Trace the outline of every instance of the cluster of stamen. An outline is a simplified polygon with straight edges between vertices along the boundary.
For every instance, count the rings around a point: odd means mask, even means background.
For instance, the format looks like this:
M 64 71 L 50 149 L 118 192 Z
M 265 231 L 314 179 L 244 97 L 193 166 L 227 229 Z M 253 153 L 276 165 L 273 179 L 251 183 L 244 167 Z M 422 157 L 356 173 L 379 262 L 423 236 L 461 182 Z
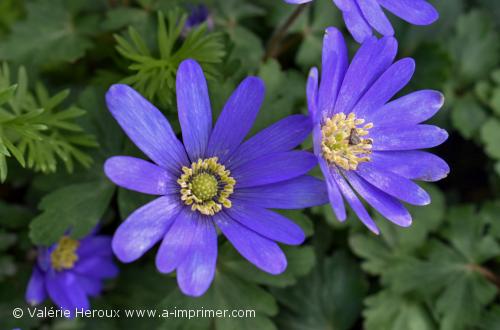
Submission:
M 370 161 L 370 157 L 373 140 L 369 138 L 365 138 L 368 134 L 369 129 L 373 127 L 372 123 L 364 124 L 366 120 L 357 118 L 355 114 L 351 113 L 347 116 L 343 113 L 336 113 L 333 117 L 324 119 L 321 129 L 322 137 L 322 141 L 321 145 L 323 158 L 330 164 L 335 164 L 346 170 L 356 170 L 358 165 L 361 163 Z
M 183 173 L 177 181 L 181 188 L 181 199 L 185 204 L 191 206 L 192 211 L 197 211 L 205 215 L 213 215 L 222 210 L 222 207 L 230 208 L 232 204 L 229 198 L 233 192 L 236 181 L 230 175 L 230 171 L 226 170 L 225 166 L 218 164 L 218 157 L 213 157 L 204 160 L 200 159 L 196 162 L 192 163 L 190 168 L 186 167 L 182 168 Z
M 72 239 L 67 236 L 63 236 L 59 241 L 55 249 L 50 254 L 52 268 L 58 271 L 69 269 L 73 268 L 78 258 L 76 251 L 79 246 L 80 242 L 76 240 Z

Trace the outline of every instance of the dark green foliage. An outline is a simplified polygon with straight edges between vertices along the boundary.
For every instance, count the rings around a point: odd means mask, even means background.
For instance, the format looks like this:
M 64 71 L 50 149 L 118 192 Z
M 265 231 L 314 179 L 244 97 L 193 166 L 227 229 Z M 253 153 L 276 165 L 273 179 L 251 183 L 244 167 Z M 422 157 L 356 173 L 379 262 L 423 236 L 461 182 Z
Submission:
M 36 258 L 36 245 L 49 246 L 70 230 L 73 237 L 85 237 L 97 223 L 103 233 L 110 236 L 129 214 L 155 197 L 115 188 L 102 171 L 104 160 L 113 155 L 131 155 L 146 158 L 128 139 L 107 110 L 103 96 L 111 83 L 128 83 L 136 88 L 166 115 L 180 137 L 175 98 L 175 77 L 178 64 L 187 57 L 199 61 L 207 75 L 213 112 L 216 118 L 233 89 L 248 75 L 259 75 L 266 83 L 266 97 L 251 134 L 288 115 L 307 112 L 305 90 L 307 74 L 312 65 L 321 69 L 321 51 L 324 28 L 334 25 L 343 31 L 351 53 L 359 47 L 347 33 L 340 14 L 330 0 L 314 0 L 284 34 L 281 44 L 270 47 L 269 42 L 276 28 L 283 24 L 296 8 L 279 0 L 192 0 L 1 0 L 0 5 L 0 271 L 0 329 L 86 330 L 151 329 L 243 329 L 500 330 L 500 2 L 495 0 L 431 0 L 440 12 L 440 20 L 431 26 L 412 26 L 390 15 L 399 44 L 398 58 L 409 56 L 416 60 L 416 73 L 404 93 L 420 89 L 440 89 L 446 96 L 446 104 L 432 122 L 449 130 L 450 140 L 434 151 L 450 163 L 451 175 L 437 184 L 422 185 L 431 195 L 433 203 L 424 207 L 409 207 L 414 222 L 410 228 L 400 228 L 372 212 L 382 235 L 371 235 L 350 212 L 345 223 L 337 222 L 329 205 L 297 211 L 280 211 L 303 228 L 307 237 L 304 245 L 296 247 L 282 246 L 288 258 L 288 270 L 279 276 L 268 275 L 250 264 L 220 235 L 216 277 L 209 291 L 199 299 L 181 295 L 174 274 L 160 274 L 154 267 L 156 248 L 134 263 L 120 265 L 120 277 L 105 283 L 103 293 L 91 301 L 93 309 L 152 309 L 159 313 L 177 310 L 255 310 L 255 317 L 171 317 L 60 319 L 12 318 L 14 307 L 28 308 L 23 296 Z M 205 23 L 187 32 L 182 29 L 192 4 L 206 3 L 215 23 L 214 31 Z M 305 141 L 303 149 L 310 149 L 310 142 Z

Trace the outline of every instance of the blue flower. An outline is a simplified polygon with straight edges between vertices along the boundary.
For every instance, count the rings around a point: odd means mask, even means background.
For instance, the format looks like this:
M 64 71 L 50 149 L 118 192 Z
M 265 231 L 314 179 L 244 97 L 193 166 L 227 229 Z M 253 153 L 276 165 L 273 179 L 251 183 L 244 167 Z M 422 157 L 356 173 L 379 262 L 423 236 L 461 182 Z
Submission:
M 425 0 L 333 0 L 334 4 L 342 11 L 343 17 L 347 28 L 357 42 L 362 42 L 368 37 L 373 35 L 374 30 L 385 36 L 390 36 L 394 35 L 394 31 L 390 22 L 384 13 L 383 8 L 409 23 L 416 25 L 429 25 L 436 21 L 439 17 L 439 15 L 435 8 Z M 284 0 L 285 2 L 293 4 L 301 4 L 310 2 L 313 0 Z
M 346 220 L 345 200 L 365 225 L 377 234 L 378 228 L 360 201 L 359 196 L 385 217 L 396 224 L 405 227 L 411 224 L 411 216 L 402 202 L 415 205 L 425 205 L 430 203 L 430 196 L 411 180 L 436 181 L 448 176 L 449 167 L 441 158 L 421 150 L 439 145 L 447 139 L 448 133 L 438 127 L 421 123 L 430 118 L 440 109 L 444 102 L 444 96 L 437 91 L 421 90 L 390 101 L 410 80 L 416 66 L 412 58 L 404 58 L 393 63 L 397 52 L 397 41 L 392 37 L 385 37 L 379 40 L 374 37 L 367 37 L 349 64 L 347 47 L 341 33 L 336 28 L 327 28 L 323 43 L 322 74 L 320 84 L 317 69 L 313 68 L 310 73 L 307 89 L 309 111 L 314 123 L 313 133 L 314 151 L 326 180 L 330 202 L 334 212 L 340 221 Z
M 106 96 L 109 110 L 129 137 L 153 162 L 126 156 L 112 157 L 105 162 L 105 173 L 117 186 L 160 197 L 133 212 L 115 232 L 112 246 L 117 257 L 124 262 L 131 262 L 138 259 L 158 242 L 162 241 L 156 257 L 156 266 L 160 272 L 167 273 L 177 270 L 177 280 L 180 288 L 186 295 L 199 296 L 207 290 L 214 278 L 217 254 L 217 236 L 216 225 L 242 256 L 261 269 L 272 274 L 284 272 L 287 264 L 286 257 L 276 242 L 293 245 L 302 243 L 305 235 L 297 224 L 267 208 L 296 209 L 325 203 L 328 199 L 323 181 L 304 175 L 317 164 L 315 156 L 309 152 L 291 150 L 302 142 L 313 128 L 307 117 L 300 115 L 287 117 L 245 141 L 244 140 L 255 120 L 264 97 L 264 84 L 258 77 L 248 77 L 242 82 L 228 100 L 214 127 L 212 127 L 212 113 L 206 82 L 201 67 L 194 60 L 186 60 L 179 65 L 176 84 L 178 115 L 182 132 L 183 144 L 178 140 L 169 123 L 160 111 L 128 85 L 112 85 Z
M 118 273 L 118 269 L 114 263 L 111 245 L 111 237 L 105 236 L 97 236 L 92 234 L 80 240 L 73 239 L 68 236 L 63 236 L 57 243 L 50 247 L 39 247 L 38 256 L 26 293 L 26 301 L 34 306 L 42 302 L 48 297 L 59 307 L 68 311 L 73 317 L 76 309 L 88 310 L 90 306 L 88 296 L 98 296 L 102 289 L 102 280 L 115 277 Z
M 207 6 L 202 4 L 197 5 L 188 5 L 187 8 L 189 12 L 189 16 L 187 18 L 182 32 L 183 36 L 187 36 L 188 32 L 194 28 L 204 23 L 206 23 L 209 31 L 213 30 L 214 26 L 214 21 L 212 16 Z

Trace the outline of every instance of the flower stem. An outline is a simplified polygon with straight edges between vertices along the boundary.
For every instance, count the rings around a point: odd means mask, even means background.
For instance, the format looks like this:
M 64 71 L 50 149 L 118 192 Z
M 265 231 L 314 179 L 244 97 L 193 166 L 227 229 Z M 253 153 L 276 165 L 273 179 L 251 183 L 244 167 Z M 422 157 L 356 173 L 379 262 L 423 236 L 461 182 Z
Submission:
M 471 269 L 477 272 L 483 276 L 489 281 L 494 284 L 500 289 L 500 277 L 492 271 L 480 265 L 475 264 L 471 264 L 470 266 L 469 264 L 470 269 Z
M 275 30 L 271 38 L 268 43 L 263 59 L 264 63 L 267 59 L 275 57 L 279 52 L 280 54 L 279 47 L 287 32 L 289 28 L 290 28 L 300 15 L 306 8 L 308 4 L 303 4 L 298 6 L 291 14 L 285 22 Z

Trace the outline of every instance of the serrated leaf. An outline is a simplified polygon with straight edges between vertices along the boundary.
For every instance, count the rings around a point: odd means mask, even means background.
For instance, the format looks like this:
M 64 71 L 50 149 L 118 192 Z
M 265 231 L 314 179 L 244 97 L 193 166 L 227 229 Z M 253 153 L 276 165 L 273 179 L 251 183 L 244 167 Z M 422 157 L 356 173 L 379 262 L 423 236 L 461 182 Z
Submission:
M 362 300 L 365 292 L 365 285 L 362 273 L 356 261 L 344 252 L 336 252 L 332 257 L 319 262 L 311 274 L 305 277 L 294 287 L 282 289 L 272 289 L 273 293 L 283 307 L 277 318 L 277 322 L 281 329 L 301 330 L 316 329 L 350 329 L 358 317 L 361 311 Z
M 482 141 L 485 145 L 485 150 L 488 155 L 496 159 L 500 159 L 500 144 L 497 142 L 500 141 L 500 121 L 494 118 L 489 118 L 484 124 L 481 128 L 481 133 L 480 131 Z
M 99 221 L 108 206 L 114 191 L 114 187 L 105 181 L 91 182 L 71 185 L 54 191 L 43 198 L 39 205 L 42 213 L 33 219 L 30 225 L 30 237 L 34 244 L 47 246 L 56 242 L 60 237 L 66 233 L 70 233 L 72 237 L 79 238 L 83 237 L 91 231 Z
M 465 138 L 470 139 L 476 134 L 487 119 L 487 115 L 480 105 L 476 102 L 474 98 L 470 97 L 466 97 L 461 99 L 457 99 L 454 103 L 452 107 L 451 117 L 453 125 Z

